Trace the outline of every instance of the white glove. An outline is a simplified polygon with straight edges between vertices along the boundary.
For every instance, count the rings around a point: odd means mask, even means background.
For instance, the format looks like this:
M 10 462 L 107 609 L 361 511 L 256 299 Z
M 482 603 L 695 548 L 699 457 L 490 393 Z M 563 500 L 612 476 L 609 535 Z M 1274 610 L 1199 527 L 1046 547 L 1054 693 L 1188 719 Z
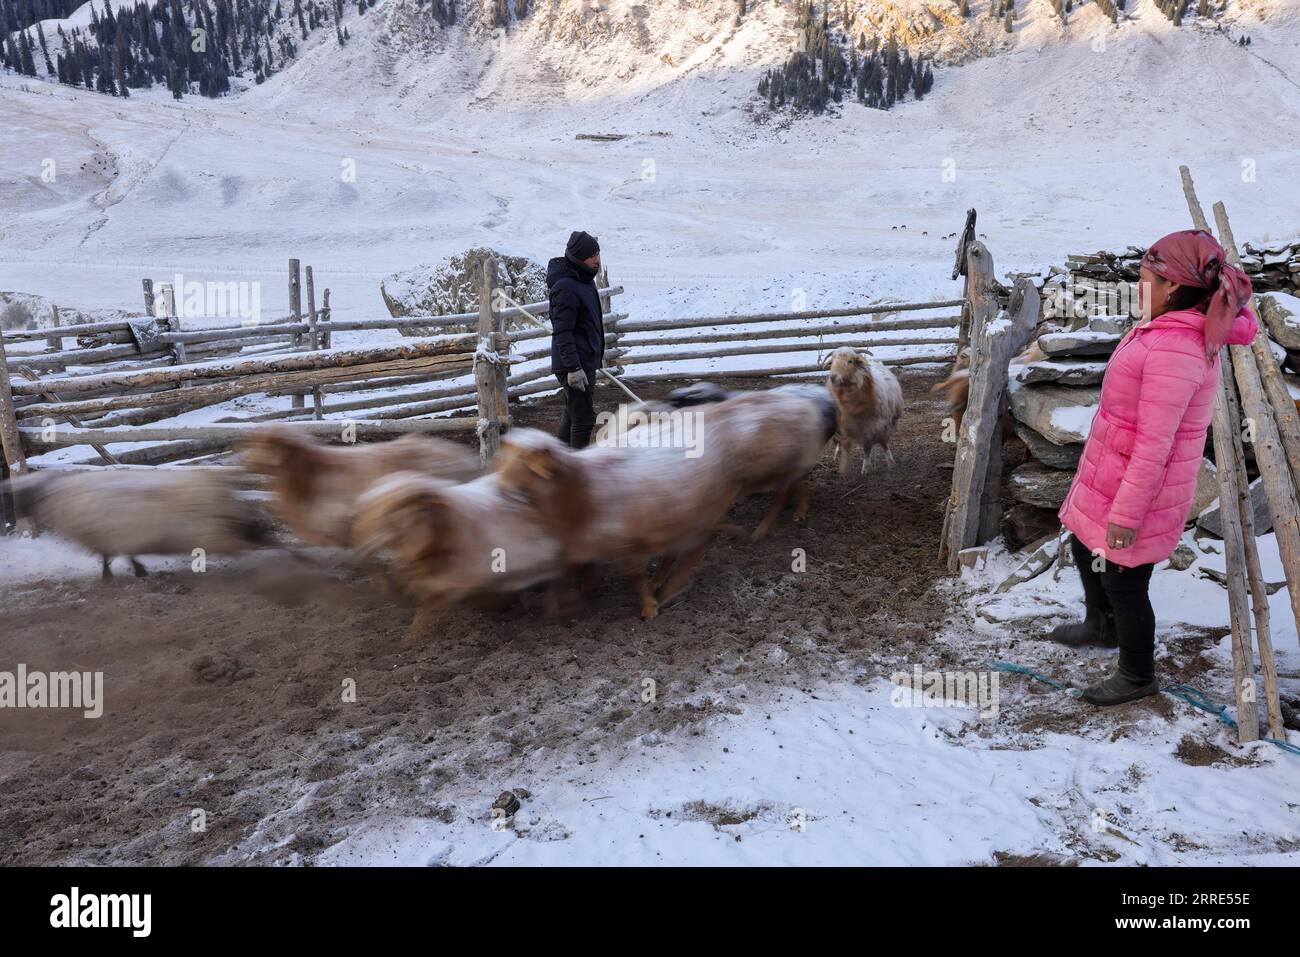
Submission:
M 569 387 L 586 392 L 589 382 L 585 372 L 581 368 L 567 374 L 566 381 Z

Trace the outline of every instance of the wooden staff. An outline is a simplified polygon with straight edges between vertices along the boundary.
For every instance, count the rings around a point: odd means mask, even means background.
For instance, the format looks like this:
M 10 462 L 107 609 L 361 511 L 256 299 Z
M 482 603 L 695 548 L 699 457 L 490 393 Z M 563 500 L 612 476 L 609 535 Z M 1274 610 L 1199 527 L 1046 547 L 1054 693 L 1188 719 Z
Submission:
M 1258 739 L 1258 710 L 1250 688 L 1254 673 L 1247 585 L 1249 579 L 1250 594 L 1267 602 L 1262 575 L 1256 575 L 1259 566 L 1243 452 L 1238 451 L 1237 419 L 1229 402 L 1231 375 L 1230 360 L 1222 357 L 1214 401 L 1212 433 L 1220 492 L 1220 515 L 1223 534 L 1234 670 L 1234 695 L 1238 712 L 1238 742 L 1245 743 Z M 1194 189 L 1189 169 L 1185 166 L 1179 168 L 1193 226 L 1208 232 L 1208 226 Z
M 1247 415 L 1255 420 L 1255 454 L 1273 517 L 1274 532 L 1282 557 L 1294 618 L 1300 628 L 1300 512 L 1297 508 L 1295 478 L 1283 449 L 1276 418 L 1277 407 L 1268 404 L 1256 359 L 1257 353 L 1253 347 L 1229 346 Z M 1256 627 L 1270 732 L 1275 737 L 1285 741 L 1277 682 L 1276 664 L 1266 615 L 1263 627 Z M 1218 201 L 1213 207 L 1221 241 L 1229 262 L 1237 266 L 1240 260 L 1224 204 Z M 1254 545 L 1253 528 L 1249 528 L 1251 539 L 1246 555 L 1252 578 L 1259 578 L 1259 591 L 1252 585 L 1255 603 L 1267 606 L 1257 551 Z M 1249 498 L 1244 492 L 1242 499 L 1243 526 L 1253 520 Z M 1288 398 L 1281 407 L 1295 413 L 1294 403 Z M 1262 328 L 1257 331 L 1257 339 L 1264 335 Z M 1276 371 L 1270 352 L 1269 365 Z

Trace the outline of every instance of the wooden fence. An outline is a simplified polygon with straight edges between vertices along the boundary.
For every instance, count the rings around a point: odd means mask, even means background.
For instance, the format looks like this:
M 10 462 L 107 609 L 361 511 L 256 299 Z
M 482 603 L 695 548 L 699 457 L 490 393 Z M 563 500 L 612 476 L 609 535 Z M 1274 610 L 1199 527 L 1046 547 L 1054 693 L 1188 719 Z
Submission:
M 290 315 L 256 325 L 183 329 L 168 288 L 144 284 L 146 315 L 119 320 L 5 333 L 0 342 L 0 442 L 9 473 L 27 471 L 27 458 L 74 446 L 90 446 L 98 458 L 95 467 L 195 463 L 224 452 L 264 423 L 279 420 L 314 434 L 361 440 L 410 432 L 474 433 L 485 459 L 496 451 L 501 432 L 509 426 L 511 402 L 557 389 L 549 364 L 548 302 L 516 304 L 498 289 L 496 263 L 485 261 L 476 313 L 341 321 L 332 319 L 327 298 L 318 310 L 311 266 L 302 285 L 298 260 L 289 261 Z M 964 299 L 800 311 L 633 321 L 611 307 L 623 288 L 611 286 L 603 269 L 596 281 L 605 315 L 606 371 L 631 381 L 697 379 L 714 373 L 675 367 L 712 359 L 822 352 L 843 346 L 935 346 L 925 354 L 882 359 L 890 365 L 951 361 L 958 335 L 959 315 L 902 317 L 909 313 L 967 306 Z M 477 332 L 429 336 L 381 346 L 337 347 L 333 333 L 400 329 L 442 323 L 477 324 Z M 288 398 L 287 407 L 195 423 L 176 420 L 185 413 L 254 394 Z M 784 376 L 820 372 L 817 362 L 807 359 L 726 373 L 747 376 Z M 44 351 L 19 352 L 25 343 L 46 343 Z M 526 320 L 522 328 L 506 329 L 514 316 Z M 112 453 L 108 447 L 122 442 L 132 446 Z M 472 414 L 428 418 L 457 410 Z M 63 347 L 74 336 L 78 348 Z

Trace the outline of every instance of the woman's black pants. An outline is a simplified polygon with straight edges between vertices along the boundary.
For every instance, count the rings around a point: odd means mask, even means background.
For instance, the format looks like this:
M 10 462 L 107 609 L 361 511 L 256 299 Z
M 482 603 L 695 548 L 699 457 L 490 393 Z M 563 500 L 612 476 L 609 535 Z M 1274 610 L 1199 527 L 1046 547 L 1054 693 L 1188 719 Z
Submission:
M 1128 568 L 1094 555 L 1072 533 L 1070 541 L 1074 561 L 1079 571 L 1089 612 L 1112 616 L 1119 645 L 1119 672 L 1131 681 L 1146 682 L 1154 679 L 1155 618 L 1148 592 L 1154 563 Z
M 596 421 L 593 392 L 595 387 L 596 374 L 594 369 L 585 369 L 588 381 L 587 388 L 583 390 L 575 389 L 567 385 L 567 376 L 559 372 L 556 377 L 561 387 L 564 404 L 564 409 L 557 435 L 560 440 L 575 449 L 585 448 L 589 443 L 590 437 Z

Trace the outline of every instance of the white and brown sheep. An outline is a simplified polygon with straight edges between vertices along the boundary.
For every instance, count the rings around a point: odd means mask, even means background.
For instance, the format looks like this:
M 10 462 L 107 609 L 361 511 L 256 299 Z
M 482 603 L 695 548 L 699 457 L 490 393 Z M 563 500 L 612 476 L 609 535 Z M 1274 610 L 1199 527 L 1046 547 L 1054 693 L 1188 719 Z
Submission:
M 460 485 L 411 472 L 399 472 L 379 480 L 360 496 L 350 544 L 366 559 L 382 555 L 392 562 L 400 579 L 420 605 L 409 634 L 410 641 L 423 634 L 441 610 L 478 595 L 514 592 L 564 574 L 560 544 L 534 509 L 502 494 L 501 476 L 491 473 Z
M 348 548 L 359 497 L 376 482 L 395 472 L 406 471 L 455 482 L 467 481 L 479 474 L 478 455 L 463 446 L 427 435 L 409 435 L 390 441 L 339 446 L 326 445 L 289 427 L 266 428 L 242 446 L 242 463 L 247 470 L 267 477 L 274 497 L 274 513 L 306 544 Z
M 844 347 L 835 350 L 822 364 L 829 369 L 827 387 L 834 399 L 838 411 L 837 454 L 841 474 L 848 474 L 852 446 L 863 448 L 862 472 L 866 471 L 876 445 L 883 448 L 888 465 L 895 464 L 888 444 L 897 428 L 903 409 L 902 391 L 896 376 L 883 365 L 870 357 L 867 351 Z
M 127 556 L 137 577 L 147 574 L 137 555 L 192 555 L 197 548 L 208 554 L 234 553 L 273 543 L 269 524 L 252 503 L 240 497 L 238 473 L 179 469 L 108 470 L 103 472 L 34 473 L 11 482 L 17 509 L 47 529 L 101 556 L 102 578 L 110 579 L 112 557 Z

